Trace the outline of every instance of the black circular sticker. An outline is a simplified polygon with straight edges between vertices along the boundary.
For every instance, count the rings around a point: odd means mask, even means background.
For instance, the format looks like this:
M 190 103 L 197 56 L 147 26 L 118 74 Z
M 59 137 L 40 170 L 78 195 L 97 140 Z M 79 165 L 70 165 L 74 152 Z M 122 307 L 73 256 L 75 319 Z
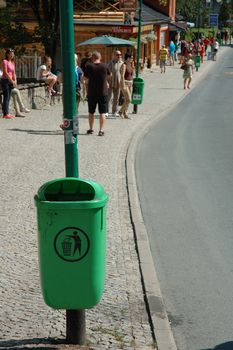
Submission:
M 76 262 L 84 258 L 87 254 L 89 250 L 90 246 L 90 242 L 88 237 L 86 233 L 82 230 L 78 228 L 74 227 L 68 227 L 61 230 L 56 236 L 54 242 L 54 247 L 57 254 L 60 258 L 68 262 Z

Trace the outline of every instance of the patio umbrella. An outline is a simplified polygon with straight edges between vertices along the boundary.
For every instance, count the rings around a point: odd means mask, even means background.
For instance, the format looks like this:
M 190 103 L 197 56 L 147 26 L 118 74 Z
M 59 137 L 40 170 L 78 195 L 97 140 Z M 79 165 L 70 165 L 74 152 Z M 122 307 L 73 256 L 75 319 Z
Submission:
M 87 40 L 78 44 L 78 46 L 91 45 L 98 45 L 115 46 L 135 46 L 136 44 L 137 43 L 127 40 L 116 37 L 109 36 L 105 35 L 97 37 L 95 37 Z

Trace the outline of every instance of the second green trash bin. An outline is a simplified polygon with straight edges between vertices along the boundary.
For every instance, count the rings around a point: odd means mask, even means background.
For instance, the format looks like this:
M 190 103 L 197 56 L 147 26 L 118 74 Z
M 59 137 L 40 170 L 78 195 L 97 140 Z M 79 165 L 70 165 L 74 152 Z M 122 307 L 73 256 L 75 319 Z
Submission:
M 105 275 L 106 208 L 108 197 L 102 186 L 95 182 L 76 178 L 63 178 L 45 183 L 39 190 L 35 198 L 35 202 L 37 207 L 38 225 L 39 260 L 41 285 L 44 299 L 47 305 L 56 309 L 83 309 L 90 308 L 98 304 L 103 294 Z
M 131 103 L 134 104 L 141 104 L 143 100 L 144 92 L 144 80 L 141 78 L 137 77 L 133 79 L 133 86 L 132 99 Z

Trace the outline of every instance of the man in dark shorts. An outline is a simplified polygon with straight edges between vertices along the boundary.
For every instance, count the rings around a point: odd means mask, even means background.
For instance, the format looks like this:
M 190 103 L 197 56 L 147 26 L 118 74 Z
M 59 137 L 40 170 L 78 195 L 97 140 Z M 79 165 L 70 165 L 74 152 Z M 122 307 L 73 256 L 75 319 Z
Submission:
M 108 76 L 110 76 L 110 72 L 107 65 L 101 62 L 101 54 L 95 50 L 92 54 L 92 63 L 88 63 L 86 66 L 86 70 L 84 75 L 87 80 L 88 88 L 87 97 L 88 95 L 88 101 L 89 123 L 89 130 L 87 130 L 87 134 L 93 134 L 94 130 L 93 131 L 94 121 L 94 114 L 96 109 L 97 103 L 100 115 L 99 122 L 100 123 L 98 136 L 103 136 L 104 134 L 105 115 L 108 110 Z

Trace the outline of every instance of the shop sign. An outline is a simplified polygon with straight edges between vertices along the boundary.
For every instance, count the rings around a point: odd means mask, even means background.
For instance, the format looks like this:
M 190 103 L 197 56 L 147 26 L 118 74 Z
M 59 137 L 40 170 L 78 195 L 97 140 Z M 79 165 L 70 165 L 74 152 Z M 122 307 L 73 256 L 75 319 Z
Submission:
M 123 11 L 124 11 L 128 12 L 133 11 L 131 12 L 136 11 L 137 7 L 137 2 L 139 1 L 135 0 L 120 0 L 120 10 Z
M 112 30 L 113 33 L 133 33 L 133 26 L 116 26 L 118 27 L 113 27 Z

